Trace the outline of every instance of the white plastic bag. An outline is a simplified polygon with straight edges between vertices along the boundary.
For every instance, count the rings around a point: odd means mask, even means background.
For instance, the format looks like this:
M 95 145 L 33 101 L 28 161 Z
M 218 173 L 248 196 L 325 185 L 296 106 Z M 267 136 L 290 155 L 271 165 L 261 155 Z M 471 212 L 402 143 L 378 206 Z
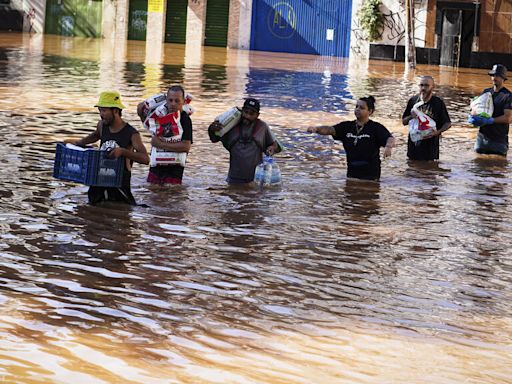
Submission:
M 153 167 L 159 165 L 163 166 L 179 164 L 183 167 L 185 167 L 187 156 L 187 152 L 174 152 L 166 151 L 152 146 L 150 154 L 150 166 Z
M 488 118 L 492 117 L 494 110 L 492 95 L 490 92 L 486 92 L 481 95 L 473 99 L 470 104 L 471 110 L 470 114 L 474 116 L 479 116 L 483 117 Z
M 412 109 L 416 114 L 416 118 L 411 119 L 409 122 L 409 132 L 411 139 L 414 143 L 418 142 L 428 136 L 432 134 L 436 131 L 436 125 L 435 121 L 423 112 L 418 110 L 419 107 L 425 103 L 422 101 L 420 101 L 414 105 Z

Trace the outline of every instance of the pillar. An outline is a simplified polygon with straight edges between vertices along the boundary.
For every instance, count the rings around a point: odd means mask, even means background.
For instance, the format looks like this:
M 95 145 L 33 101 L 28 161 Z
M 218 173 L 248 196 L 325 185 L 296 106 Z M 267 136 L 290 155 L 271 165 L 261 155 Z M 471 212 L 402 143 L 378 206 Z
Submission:
M 102 37 L 107 39 L 122 40 L 126 40 L 128 33 L 128 22 L 129 0 L 103 0 L 102 17 Z
M 146 64 L 160 64 L 162 60 L 163 46 L 165 38 L 164 33 L 165 35 L 166 7 L 166 0 L 148 0 L 148 7 L 147 29 L 146 36 Z
M 205 34 L 206 12 L 206 0 L 188 0 L 187 23 L 187 35 L 185 59 L 185 66 L 192 66 L 196 65 L 202 61 L 202 48 Z
M 247 50 L 250 49 L 251 26 L 252 16 L 252 6 L 253 0 L 230 0 L 228 34 L 228 47 Z
M 23 31 L 33 33 L 44 33 L 45 18 L 46 10 L 46 0 L 11 0 L 11 7 L 18 10 L 22 12 L 23 18 Z

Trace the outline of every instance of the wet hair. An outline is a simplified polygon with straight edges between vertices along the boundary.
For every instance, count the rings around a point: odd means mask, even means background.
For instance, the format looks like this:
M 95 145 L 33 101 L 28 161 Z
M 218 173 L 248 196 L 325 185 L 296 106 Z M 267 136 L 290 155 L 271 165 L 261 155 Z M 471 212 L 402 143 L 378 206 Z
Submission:
M 359 100 L 364 101 L 366 104 L 369 110 L 374 111 L 375 111 L 375 99 L 373 96 L 369 96 L 367 97 L 363 97 L 359 98 Z
M 181 92 L 184 99 L 185 97 L 185 92 L 183 87 L 179 85 L 173 85 L 168 89 L 167 93 L 172 92 Z

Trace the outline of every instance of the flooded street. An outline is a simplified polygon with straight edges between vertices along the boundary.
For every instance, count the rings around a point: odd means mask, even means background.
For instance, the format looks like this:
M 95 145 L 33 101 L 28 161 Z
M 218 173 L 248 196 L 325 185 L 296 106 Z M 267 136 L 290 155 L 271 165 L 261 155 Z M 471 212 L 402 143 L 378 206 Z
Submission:
M 477 158 L 472 151 L 476 132 L 465 123 L 470 98 L 491 85 L 487 70 L 420 66 L 404 76 L 404 63 L 358 62 L 325 57 L 230 50 L 206 47 L 201 51 L 166 43 L 161 58 L 145 50 L 144 41 L 114 42 L 90 39 L 0 34 L 0 305 L 0 381 L 10 383 L 248 383 L 276 384 L 309 383 L 512 383 L 512 167 L 508 160 Z M 149 168 L 136 163 L 132 176 L 132 190 L 138 202 L 150 207 L 87 206 L 87 186 L 52 178 L 55 142 L 91 133 L 99 117 L 94 105 L 101 90 L 118 89 L 127 108 L 122 117 L 139 129 L 149 150 L 150 135 L 137 122 L 136 103 L 172 84 L 182 84 L 194 97 L 194 141 L 181 188 L 151 189 L 145 180 Z M 269 123 L 288 150 L 276 156 L 284 178 L 281 189 L 227 188 L 228 152 L 208 140 L 207 127 L 216 115 L 241 102 L 249 95 L 262 100 L 261 118 Z M 346 181 L 346 159 L 340 143 L 305 132 L 308 127 L 353 118 L 354 99 L 371 94 L 377 99 L 375 119 L 388 127 L 398 139 L 392 158 L 383 161 L 381 183 Z M 408 98 L 416 92 L 415 75 L 432 74 L 438 83 L 437 94 L 444 97 L 454 125 L 442 138 L 440 161 L 435 164 L 408 164 L 406 160 L 406 131 L 400 120 Z

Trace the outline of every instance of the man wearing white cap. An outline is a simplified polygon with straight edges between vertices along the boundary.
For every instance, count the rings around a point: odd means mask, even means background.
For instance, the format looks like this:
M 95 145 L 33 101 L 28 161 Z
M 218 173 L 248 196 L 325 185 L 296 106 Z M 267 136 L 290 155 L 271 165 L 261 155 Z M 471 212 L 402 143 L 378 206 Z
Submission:
M 494 87 L 485 89 L 482 94 L 489 91 L 492 95 L 494 109 L 492 117 L 487 118 L 479 116 L 471 116 L 467 121 L 475 126 L 480 127 L 475 146 L 475 152 L 482 154 L 493 154 L 506 156 L 508 149 L 508 138 L 509 126 L 512 121 L 512 94 L 508 89 L 504 87 L 504 83 L 507 79 L 507 68 L 503 65 L 496 63 L 488 73 L 491 77 Z

